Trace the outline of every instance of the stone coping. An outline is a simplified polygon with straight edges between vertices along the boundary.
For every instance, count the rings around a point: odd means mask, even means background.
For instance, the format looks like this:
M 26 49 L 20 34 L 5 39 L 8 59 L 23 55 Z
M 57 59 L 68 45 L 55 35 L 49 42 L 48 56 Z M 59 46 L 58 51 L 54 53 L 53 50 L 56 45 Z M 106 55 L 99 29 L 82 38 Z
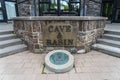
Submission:
M 16 17 L 12 19 L 15 20 L 31 20 L 29 21 L 36 20 L 70 20 L 68 21 L 73 20 L 105 20 L 108 18 L 106 17 L 102 17 L 88 16 L 22 16 L 20 17 Z

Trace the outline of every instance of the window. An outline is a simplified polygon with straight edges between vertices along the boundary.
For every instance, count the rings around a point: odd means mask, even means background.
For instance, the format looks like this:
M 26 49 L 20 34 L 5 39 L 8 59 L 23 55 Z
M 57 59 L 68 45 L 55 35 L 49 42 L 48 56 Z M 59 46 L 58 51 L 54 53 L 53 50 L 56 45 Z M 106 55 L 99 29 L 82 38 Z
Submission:
M 0 4 L 0 9 L 2 6 L 1 5 L 1 1 Z
M 118 9 L 117 9 L 115 17 L 115 20 L 120 20 L 120 10 Z
M 5 4 L 7 13 L 8 20 L 14 18 L 12 17 L 16 17 L 16 16 L 15 3 L 13 2 L 7 2 L 6 0 Z
M 1 10 L 2 6 L 0 1 L 0 20 L 3 20 L 3 16 L 2 9 Z
M 3 20 L 3 15 L 1 9 L 0 12 L 0 20 Z
M 57 16 L 66 15 L 77 15 L 75 16 L 80 15 L 80 11 L 81 1 L 79 0 L 39 0 L 39 12 L 41 16 L 44 15 L 59 15 Z

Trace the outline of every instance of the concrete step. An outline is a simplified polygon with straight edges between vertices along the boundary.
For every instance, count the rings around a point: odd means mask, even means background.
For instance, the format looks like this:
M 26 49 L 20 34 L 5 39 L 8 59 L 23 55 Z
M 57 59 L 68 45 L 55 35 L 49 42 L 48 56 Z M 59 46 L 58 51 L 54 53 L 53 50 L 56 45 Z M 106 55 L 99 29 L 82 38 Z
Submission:
M 10 40 L 0 41 L 0 48 L 4 48 L 10 46 L 20 44 L 22 44 L 22 40 L 20 39 L 12 39 Z
M 97 39 L 97 42 L 103 44 L 111 46 L 120 48 L 120 41 L 118 41 L 107 39 Z
M 3 34 L 5 35 L 0 35 L 0 41 L 12 39 L 16 38 L 16 35 L 14 34 Z
M 114 56 L 120 57 L 120 48 L 106 45 L 104 44 L 96 44 L 92 45 L 93 48 L 100 51 L 108 54 Z
M 7 34 L 9 34 L 13 33 L 13 30 L 0 30 L 0 35 Z
M 109 34 L 120 35 L 120 31 L 112 30 L 104 30 L 105 35 L 106 34 Z
M 19 44 L 19 45 L 10 46 L 2 49 L 0 49 L 0 58 L 3 57 L 11 55 L 17 53 L 27 50 L 27 46 L 23 44 Z
M 104 34 L 102 38 L 107 39 L 113 40 L 120 41 L 120 35 L 110 34 Z

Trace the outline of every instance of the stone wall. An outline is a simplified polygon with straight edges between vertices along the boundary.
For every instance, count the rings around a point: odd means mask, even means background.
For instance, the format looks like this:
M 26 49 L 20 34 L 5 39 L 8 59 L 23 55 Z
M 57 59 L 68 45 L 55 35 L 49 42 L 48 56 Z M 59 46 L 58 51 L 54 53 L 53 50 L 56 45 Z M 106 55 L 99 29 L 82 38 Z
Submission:
M 25 1 L 23 0 L 17 0 L 17 3 L 20 3 L 18 5 L 18 12 L 19 16 L 30 16 L 30 12 L 31 6 L 30 5 L 30 1 L 28 0 L 26 2 L 22 3 L 19 2 Z
M 72 48 L 76 48 L 77 50 L 84 49 L 85 49 L 86 52 L 90 51 L 91 47 L 92 44 L 96 42 L 96 38 L 100 37 L 104 32 L 103 31 L 105 30 L 103 30 L 105 26 L 105 20 L 77 20 L 78 21 L 74 20 L 63 20 L 62 23 L 65 24 L 69 24 L 73 26 L 77 31 L 74 32 L 77 32 L 76 37 L 77 37 L 76 44 L 77 42 L 76 46 L 70 47 L 44 47 L 43 42 L 44 42 L 43 37 L 44 39 L 44 35 L 43 33 L 44 29 L 48 24 L 61 22 L 62 21 L 51 20 L 53 21 L 49 20 L 40 20 L 36 19 L 38 20 L 14 20 L 14 30 L 18 37 L 19 37 L 24 40 L 27 44 L 29 49 L 30 50 L 34 52 L 40 52 L 52 50 L 59 49 L 65 49 L 67 50 Z M 68 35 L 69 37 L 69 34 Z
M 80 21 L 79 24 L 79 28 L 77 42 L 77 46 L 79 50 L 79 48 L 83 48 L 87 51 L 86 52 L 90 51 L 91 47 L 92 44 L 95 43 L 97 38 L 102 36 L 104 32 L 104 30 L 103 30 L 105 26 L 105 22 L 100 20 L 101 21 L 97 20 L 99 21 Z
M 100 15 L 101 11 L 101 4 L 100 3 L 96 3 L 92 1 L 88 1 L 86 4 L 87 6 L 87 10 L 86 15 L 89 16 L 100 16 L 101 14 Z M 101 2 L 103 0 L 94 0 L 97 2 Z
M 34 0 L 17 0 L 18 6 L 18 12 L 19 16 L 38 16 L 39 14 L 38 4 L 38 0 L 35 0 L 35 2 L 34 4 Z M 35 3 L 37 5 L 34 5 Z M 21 2 L 24 1 L 26 2 Z M 35 15 L 35 13 L 36 13 L 36 14 Z

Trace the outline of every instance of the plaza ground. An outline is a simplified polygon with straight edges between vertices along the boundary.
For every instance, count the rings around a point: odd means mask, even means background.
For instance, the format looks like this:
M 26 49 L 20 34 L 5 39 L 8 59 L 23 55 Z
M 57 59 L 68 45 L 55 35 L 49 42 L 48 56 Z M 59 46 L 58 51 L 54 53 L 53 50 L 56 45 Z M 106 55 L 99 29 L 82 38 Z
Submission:
M 75 72 L 71 73 L 55 74 L 41 74 L 43 69 L 44 59 L 44 58 L 46 54 L 35 54 L 29 51 L 26 51 L 12 55 L 6 57 L 0 58 L 0 80 L 120 80 L 120 58 L 111 56 L 97 51 L 92 51 L 88 53 L 84 54 L 73 54 L 75 59 Z M 107 24 L 107 25 L 105 28 L 105 29 L 118 30 L 119 32 L 120 28 L 120 24 L 116 24 L 115 23 L 111 24 Z M 0 30 L 6 30 L 10 29 L 11 30 L 13 29 L 12 24 L 1 23 L 0 26 Z
M 92 51 L 86 54 L 74 54 L 75 62 L 75 73 L 71 73 L 57 74 L 41 74 L 43 67 L 44 62 L 44 58 L 46 54 L 35 54 L 28 51 L 27 51 L 20 53 L 6 57 L 0 59 L 0 80 L 120 80 L 120 58 L 115 57 L 108 55 L 105 54 L 100 52 L 94 51 Z

